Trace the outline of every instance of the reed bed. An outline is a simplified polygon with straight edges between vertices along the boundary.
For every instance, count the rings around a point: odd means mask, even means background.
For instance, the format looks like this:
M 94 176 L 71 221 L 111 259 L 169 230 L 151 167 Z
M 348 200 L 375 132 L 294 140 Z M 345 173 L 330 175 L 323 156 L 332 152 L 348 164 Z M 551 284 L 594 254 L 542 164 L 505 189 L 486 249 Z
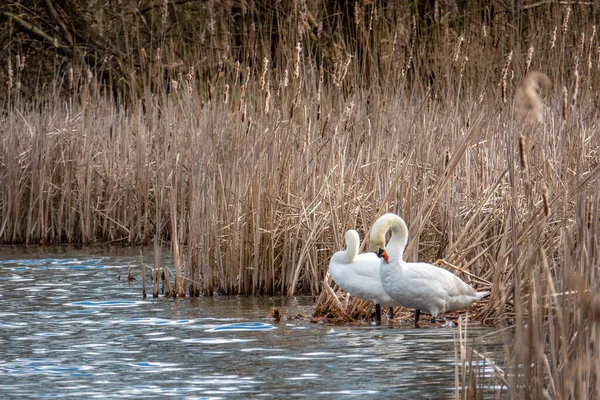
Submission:
M 199 32 L 184 19 L 179 30 L 165 29 L 166 20 L 195 13 L 187 4 L 143 9 L 155 16 L 149 29 L 158 29 L 158 42 L 125 54 L 120 77 L 90 68 L 90 59 L 65 58 L 56 48 L 51 81 L 34 83 L 49 64 L 43 60 L 25 62 L 23 39 L 15 34 L 7 46 L 7 66 L 0 74 L 7 87 L 0 116 L 0 242 L 53 244 L 106 242 L 117 245 L 154 245 L 153 294 L 158 296 L 158 279 L 165 277 L 165 296 L 244 294 L 320 295 L 316 306 L 340 321 L 369 317 L 371 304 L 358 302 L 338 291 L 326 277 L 330 255 L 344 247 L 343 233 L 356 228 L 364 240 L 377 216 L 392 211 L 404 217 L 410 229 L 406 260 L 436 261 L 478 288 L 491 288 L 491 297 L 474 310 L 470 319 L 505 327 L 506 360 L 495 368 L 498 397 L 507 394 L 512 398 L 597 398 L 600 392 L 598 267 L 600 146 L 598 108 L 600 54 L 597 33 L 598 11 L 592 4 L 532 3 L 497 11 L 495 2 L 467 2 L 476 12 L 461 9 L 453 2 L 437 2 L 416 9 L 412 4 L 392 6 L 358 1 L 337 13 L 316 4 L 299 2 L 299 7 L 239 11 L 249 20 L 274 16 L 269 24 L 245 23 L 241 32 L 232 33 L 231 21 L 213 5 L 199 21 Z M 457 398 L 482 398 L 480 372 L 470 361 L 485 358 L 461 342 Z M 104 33 L 143 41 L 143 29 L 134 24 Z M 161 272 L 158 260 L 166 247 L 173 252 L 175 263 Z M 185 34 L 203 32 L 194 45 L 185 43 Z M 283 20 L 298 27 L 284 30 Z

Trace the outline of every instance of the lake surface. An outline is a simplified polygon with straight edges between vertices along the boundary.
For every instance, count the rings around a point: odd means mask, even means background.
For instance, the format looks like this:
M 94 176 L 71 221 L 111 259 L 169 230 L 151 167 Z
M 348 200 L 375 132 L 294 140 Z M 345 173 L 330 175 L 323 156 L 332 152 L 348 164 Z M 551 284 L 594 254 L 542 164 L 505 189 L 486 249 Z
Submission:
M 430 327 L 415 329 L 409 324 L 342 326 L 310 323 L 310 318 L 292 318 L 300 314 L 310 316 L 314 299 L 310 297 L 220 297 L 193 299 L 142 299 L 138 270 L 134 271 L 138 280 L 128 287 L 127 264 L 138 267 L 140 254 L 133 251 L 62 250 L 46 253 L 22 247 L 0 248 L 0 389 L 1 398 L 157 398 L 161 397 L 218 399 L 267 397 L 276 398 L 373 398 L 440 399 L 454 397 L 458 328 Z M 500 337 L 489 328 L 469 326 L 469 341 L 477 350 L 497 359 L 502 359 L 503 347 Z M 269 315 L 271 307 L 277 307 L 285 317 L 277 324 Z M 483 379 L 491 374 L 491 367 L 480 362 Z

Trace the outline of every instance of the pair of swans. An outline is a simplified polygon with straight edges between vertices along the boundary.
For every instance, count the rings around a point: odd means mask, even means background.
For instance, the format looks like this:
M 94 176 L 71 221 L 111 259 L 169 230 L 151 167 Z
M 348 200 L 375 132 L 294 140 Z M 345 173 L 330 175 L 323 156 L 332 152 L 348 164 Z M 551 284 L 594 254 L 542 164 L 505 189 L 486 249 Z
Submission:
M 370 235 L 371 248 L 379 250 L 377 255 L 370 253 L 357 255 L 359 239 L 357 231 L 347 231 L 346 236 L 347 250 L 334 253 L 330 263 L 330 272 L 335 282 L 346 291 L 358 297 L 389 306 L 401 305 L 415 310 L 415 325 L 417 325 L 421 309 L 430 312 L 434 323 L 438 314 L 463 308 L 487 296 L 490 292 L 478 292 L 455 275 L 447 270 L 422 262 L 410 263 L 404 262 L 402 258 L 408 237 L 408 229 L 404 220 L 395 214 L 385 214 L 375 222 Z M 390 229 L 392 234 L 389 243 L 385 245 L 385 235 Z M 373 256 L 378 259 L 376 263 Z

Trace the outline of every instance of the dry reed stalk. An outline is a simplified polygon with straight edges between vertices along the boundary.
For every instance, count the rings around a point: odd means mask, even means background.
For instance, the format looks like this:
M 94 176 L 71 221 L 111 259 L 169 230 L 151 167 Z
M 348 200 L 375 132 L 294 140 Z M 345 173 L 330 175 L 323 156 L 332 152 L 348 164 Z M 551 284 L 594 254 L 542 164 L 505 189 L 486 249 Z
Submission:
M 145 265 L 143 260 L 143 256 L 141 248 L 140 251 L 140 261 L 141 271 L 142 291 L 142 297 L 144 300 L 147 296 L 146 289 L 146 284 Z
M 127 275 L 128 286 L 131 286 L 132 282 L 136 280 L 132 272 L 131 264 L 128 264 L 128 277 Z

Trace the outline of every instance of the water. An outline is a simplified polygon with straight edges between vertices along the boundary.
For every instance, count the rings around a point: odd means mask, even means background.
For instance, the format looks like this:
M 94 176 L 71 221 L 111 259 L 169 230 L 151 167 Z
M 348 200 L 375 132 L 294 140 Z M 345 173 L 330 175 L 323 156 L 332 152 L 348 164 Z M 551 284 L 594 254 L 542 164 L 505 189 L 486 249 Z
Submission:
M 129 287 L 126 279 L 117 280 L 118 275 L 127 277 L 127 264 L 139 265 L 139 255 L 75 250 L 51 254 L 31 253 L 24 248 L 0 249 L 0 392 L 3 398 L 146 398 L 170 396 L 180 398 L 247 398 L 263 397 L 286 398 L 304 397 L 315 398 L 379 397 L 440 399 L 454 397 L 455 352 L 458 328 L 413 328 L 409 325 L 377 326 L 337 326 L 310 323 L 308 318 L 293 318 L 299 315 L 310 315 L 314 300 L 309 297 L 221 297 L 179 300 L 157 299 L 142 300 L 139 280 Z M 478 351 L 497 356 L 504 350 L 491 329 L 471 327 L 469 336 Z M 278 307 L 283 315 L 293 317 L 276 324 L 268 315 L 272 307 Z M 484 366 L 484 375 L 491 375 L 491 367 Z

